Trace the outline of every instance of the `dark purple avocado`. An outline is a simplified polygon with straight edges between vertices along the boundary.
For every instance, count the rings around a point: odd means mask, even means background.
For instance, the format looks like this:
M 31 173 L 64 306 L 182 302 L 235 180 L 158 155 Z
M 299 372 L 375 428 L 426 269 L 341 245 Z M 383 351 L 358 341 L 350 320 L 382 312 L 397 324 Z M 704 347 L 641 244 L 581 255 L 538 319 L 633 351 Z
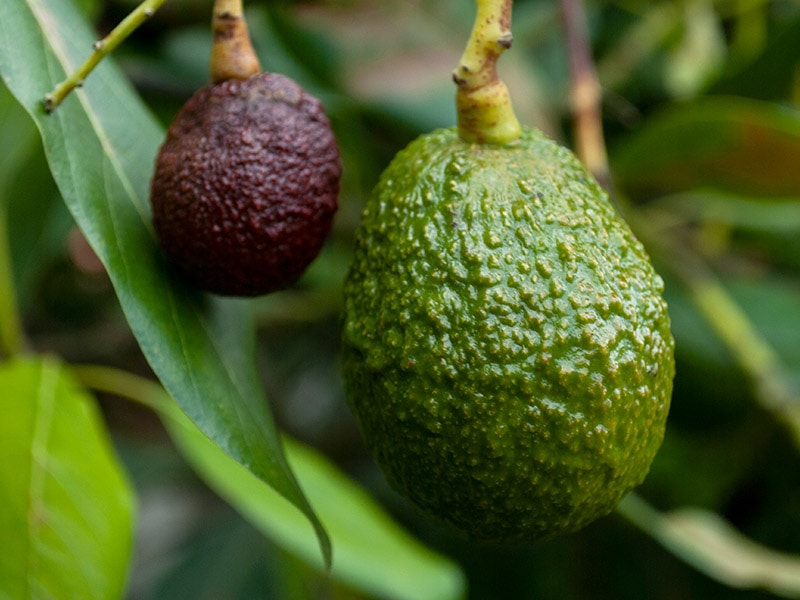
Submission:
M 291 80 L 277 73 L 260 73 L 247 79 L 233 79 L 206 86 L 195 93 L 177 114 L 158 155 L 150 192 L 154 224 L 162 249 L 173 264 L 193 284 L 214 294 L 237 296 L 255 296 L 282 289 L 296 281 L 319 252 L 329 232 L 337 206 L 341 168 L 338 146 L 321 103 Z

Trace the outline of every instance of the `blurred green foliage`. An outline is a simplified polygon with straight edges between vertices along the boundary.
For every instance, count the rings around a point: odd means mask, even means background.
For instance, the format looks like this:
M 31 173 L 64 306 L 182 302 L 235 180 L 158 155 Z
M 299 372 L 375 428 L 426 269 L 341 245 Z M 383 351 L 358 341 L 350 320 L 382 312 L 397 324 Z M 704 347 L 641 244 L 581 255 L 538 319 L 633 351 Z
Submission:
M 603 117 L 619 204 L 652 254 L 665 279 L 677 348 L 678 372 L 666 441 L 639 496 L 665 513 L 692 506 L 720 516 L 752 540 L 786 554 L 800 554 L 800 146 L 800 3 L 795 0 L 619 0 L 586 3 L 592 46 L 604 94 Z M 765 578 L 735 583 L 712 564 L 704 574 L 700 563 L 659 537 L 659 516 L 631 509 L 599 521 L 582 532 L 540 545 L 505 548 L 476 546 L 419 515 L 389 489 L 364 450 L 342 394 L 338 362 L 340 291 L 361 206 L 391 156 L 420 133 L 455 123 L 451 74 L 473 19 L 473 0 L 317 0 L 273 2 L 253 0 L 246 5 L 254 43 L 265 68 L 293 77 L 325 103 L 341 146 L 344 175 L 340 211 L 326 249 L 297 287 L 257 301 L 259 371 L 280 428 L 319 449 L 364 486 L 409 529 L 432 548 L 457 560 L 466 574 L 470 598 L 760 598 L 771 593 L 730 586 L 762 586 L 791 597 L 800 597 L 800 586 L 789 592 L 768 581 L 796 576 L 797 564 L 769 554 Z M 103 401 L 106 417 L 141 499 L 136 557 L 129 586 L 130 599 L 362 598 L 363 593 L 334 584 L 265 539 L 194 476 L 151 414 L 112 399 Z M 15 286 L 28 341 L 38 352 L 53 352 L 73 363 L 106 363 L 146 375 L 150 372 L 121 315 L 108 280 L 73 227 L 47 168 L 36 132 L 5 92 L 0 95 L 0 192 L 5 202 Z M 207 82 L 209 0 L 172 0 L 115 53 L 114 57 L 164 125 L 193 91 Z M 500 71 L 511 91 L 520 119 L 571 146 L 566 49 L 556 1 L 516 0 L 513 49 L 501 60 Z M 131 0 L 83 0 L 79 3 L 103 33 L 137 4 Z M 735 567 L 742 555 L 717 553 Z M 732 549 L 739 541 L 723 537 Z

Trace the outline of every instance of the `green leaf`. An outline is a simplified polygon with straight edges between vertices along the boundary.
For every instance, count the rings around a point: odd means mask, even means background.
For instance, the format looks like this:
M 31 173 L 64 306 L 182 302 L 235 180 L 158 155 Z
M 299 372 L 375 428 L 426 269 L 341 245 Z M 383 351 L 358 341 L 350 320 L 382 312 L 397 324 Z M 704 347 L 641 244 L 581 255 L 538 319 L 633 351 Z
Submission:
M 731 298 L 752 321 L 754 327 L 782 358 L 793 378 L 800 382 L 800 347 L 797 343 L 797 333 L 800 329 L 800 287 L 796 281 L 775 275 L 731 275 L 721 279 Z M 704 359 L 704 364 L 713 363 L 719 366 L 730 366 L 731 357 L 711 327 L 703 322 L 702 316 L 692 304 L 690 297 L 676 283 L 669 286 L 667 293 L 671 316 L 674 310 L 673 329 L 682 349 L 698 359 Z
M 625 498 L 619 508 L 619 512 L 651 536 L 672 553 L 700 571 L 728 586 L 739 588 L 763 588 L 777 595 L 789 598 L 800 597 L 800 556 L 781 553 L 764 546 L 743 535 L 715 513 L 700 509 L 686 508 L 660 514 L 634 493 Z
M 41 361 L 7 362 L 0 365 L 0 482 L 0 534 L 4 549 L 0 554 L 0 597 L 10 600 L 49 598 L 84 600 L 121 598 L 124 591 L 132 544 L 134 501 L 132 490 L 115 456 L 97 407 L 58 362 L 46 359 Z
M 0 289 L 4 290 L 0 297 L 0 353 L 13 355 L 23 347 L 24 343 L 18 308 L 19 304 L 19 285 L 22 271 L 16 263 L 19 248 L 15 248 L 12 233 L 18 233 L 17 226 L 29 226 L 31 221 L 17 222 L 12 212 L 17 193 L 16 185 L 19 173 L 34 149 L 38 137 L 35 128 L 0 80 L 0 148 L 5 149 L 0 156 Z M 23 248 L 23 253 L 34 253 L 38 246 L 29 242 L 29 237 L 28 242 Z M 35 224 L 26 233 L 40 230 Z
M 58 192 L 45 159 L 37 128 L 0 80 L 0 148 L 6 149 L 0 159 L 0 206 L 7 211 L 6 218 L 8 245 L 10 252 L 14 283 L 21 306 L 29 305 L 34 285 L 46 264 L 63 251 L 64 243 L 73 222 Z M 5 300 L 0 297 L 0 305 Z
M 35 129 L 29 119 L 25 118 L 24 112 L 0 80 L 0 122 L 3 126 L 0 130 L 0 141 L 5 151 L 0 155 L 0 190 L 4 190 L 8 185 L 14 174 L 35 145 L 36 137 Z
M 331 575 L 336 580 L 379 597 L 400 600 L 444 600 L 462 598 L 465 594 L 465 580 L 459 568 L 447 559 L 428 549 L 398 526 L 369 496 L 314 450 L 286 437 L 284 443 L 289 462 L 330 535 L 336 551 Z M 164 423 L 177 446 L 199 475 L 227 501 L 271 539 L 313 567 L 323 570 L 312 528 L 297 509 L 214 446 L 177 408 L 169 397 L 163 394 L 156 400 Z
M 800 196 L 788 198 L 778 197 L 765 198 L 757 197 L 749 197 L 706 189 L 707 190 L 694 190 L 662 197 L 648 205 L 648 209 L 652 208 L 662 211 L 668 211 L 686 223 L 701 221 L 720 224 L 744 230 L 791 234 L 800 230 Z
M 800 348 L 797 344 L 797 332 L 800 324 L 800 291 L 796 281 L 775 276 L 743 276 L 736 278 L 730 276 L 724 279 L 698 278 L 686 296 L 676 290 L 667 293 L 673 330 L 683 359 L 688 359 L 707 376 L 718 368 L 732 362 L 748 379 L 756 399 L 763 408 L 771 412 L 788 427 L 796 443 L 800 446 Z M 719 370 L 714 376 L 730 382 L 730 376 Z
M 734 193 L 757 196 L 800 196 L 800 112 L 773 104 L 743 99 L 720 98 L 706 98 L 682 105 L 674 105 L 648 120 L 645 125 L 612 153 L 612 166 L 618 186 L 634 197 L 647 196 L 672 191 L 707 186 Z
M 793 97 L 797 83 L 797 58 L 800 54 L 800 18 L 796 14 L 784 22 L 771 28 L 768 36 L 756 35 L 754 44 L 758 47 L 750 50 L 750 61 L 744 66 L 734 63 L 735 69 L 713 89 L 715 93 L 737 95 L 764 100 L 774 100 L 780 102 Z M 752 26 L 758 28 L 760 19 L 765 18 L 750 11 L 746 11 L 738 17 L 742 27 Z M 767 11 L 772 8 L 767 3 L 762 10 Z M 761 47 L 760 42 L 766 46 Z M 739 24 L 733 25 L 738 28 Z
M 7 86 L 35 121 L 41 134 L 51 170 L 71 213 L 107 269 L 128 322 L 152 368 L 189 417 L 228 454 L 301 509 L 315 526 L 326 560 L 331 555 L 327 537 L 289 469 L 256 372 L 252 349 L 253 327 L 247 303 L 206 297 L 172 279 L 158 252 L 150 222 L 148 187 L 157 148 L 164 134 L 119 70 L 107 58 L 87 79 L 83 88 L 71 94 L 51 116 L 44 113 L 41 102 L 42 97 L 85 59 L 95 35 L 70 0 L 6 0 L 0 3 L 0 71 Z
M 677 48 L 666 56 L 666 66 L 664 75 L 666 87 L 673 96 L 684 98 L 694 96 L 703 89 L 710 79 L 717 75 L 723 65 L 726 50 L 724 35 L 721 25 L 711 2 L 707 0 L 697 0 L 683 5 L 684 17 L 684 29 L 682 38 Z

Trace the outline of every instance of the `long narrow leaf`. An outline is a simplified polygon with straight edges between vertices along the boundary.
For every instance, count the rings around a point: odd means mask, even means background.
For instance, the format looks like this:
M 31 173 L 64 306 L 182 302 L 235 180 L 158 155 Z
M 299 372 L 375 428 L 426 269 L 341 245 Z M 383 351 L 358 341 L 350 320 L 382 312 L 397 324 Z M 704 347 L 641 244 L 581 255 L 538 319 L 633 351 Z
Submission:
M 800 112 L 768 103 L 739 98 L 706 97 L 686 104 L 671 105 L 651 119 L 610 153 L 616 182 L 629 195 L 646 196 L 703 187 L 710 187 L 736 194 L 759 196 L 796 197 L 800 191 L 800 170 L 796 166 L 800 156 Z
M 106 267 L 133 332 L 151 366 L 184 411 L 225 452 L 271 486 L 305 513 L 317 531 L 326 561 L 331 557 L 328 539 L 288 467 L 256 373 L 250 345 L 253 332 L 246 304 L 209 298 L 174 281 L 160 258 L 151 228 L 148 195 L 149 180 L 162 131 L 118 69 L 108 60 L 92 73 L 81 90 L 76 91 L 51 115 L 45 114 L 40 99 L 81 62 L 91 50 L 93 32 L 70 0 L 5 0 L 0 3 L 0 73 L 9 89 L 33 118 L 40 131 L 52 173 L 77 223 Z

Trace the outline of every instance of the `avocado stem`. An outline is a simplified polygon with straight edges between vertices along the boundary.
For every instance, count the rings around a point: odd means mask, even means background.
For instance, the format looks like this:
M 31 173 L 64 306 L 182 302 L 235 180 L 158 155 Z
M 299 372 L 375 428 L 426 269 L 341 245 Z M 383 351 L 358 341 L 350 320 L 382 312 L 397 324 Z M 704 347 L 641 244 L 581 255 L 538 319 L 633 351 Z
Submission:
M 81 87 L 88 76 L 98 65 L 101 61 L 134 32 L 141 24 L 150 19 L 166 0 L 144 0 L 119 23 L 108 35 L 92 44 L 92 52 L 87 59 L 64 80 L 57 84 L 55 88 L 44 96 L 43 101 L 44 110 L 49 114 L 54 111 L 74 89 Z
M 210 63 L 211 79 L 215 84 L 229 79 L 246 79 L 260 72 L 261 68 L 260 63 L 251 42 L 243 10 L 242 0 L 214 0 L 212 23 L 213 37 L 213 45 Z
M 514 113 L 507 87 L 500 79 L 497 72 L 498 57 L 512 44 L 511 19 L 513 0 L 476 0 L 477 12 L 471 35 L 458 66 L 453 73 L 453 78 L 458 87 L 456 97 L 459 135 L 463 141 L 504 145 L 520 138 L 521 126 Z

